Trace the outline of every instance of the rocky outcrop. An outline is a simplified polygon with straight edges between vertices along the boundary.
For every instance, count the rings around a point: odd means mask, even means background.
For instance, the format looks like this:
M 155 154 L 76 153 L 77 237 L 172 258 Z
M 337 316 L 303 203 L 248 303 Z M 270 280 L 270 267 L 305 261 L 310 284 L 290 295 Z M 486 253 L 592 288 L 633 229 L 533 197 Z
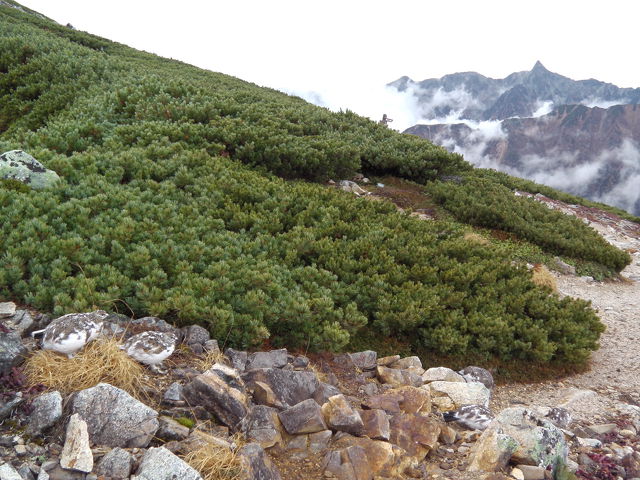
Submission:
M 234 459 L 246 478 L 286 479 L 309 467 L 309 480 L 317 478 L 338 480 L 424 478 L 454 469 L 475 480 L 510 472 L 515 478 L 537 478 L 546 471 L 602 471 L 605 467 L 625 480 L 640 471 L 640 409 L 632 423 L 606 422 L 574 425 L 570 408 L 590 393 L 578 392 L 560 406 L 505 409 L 495 414 L 485 407 L 490 400 L 494 381 L 488 370 L 470 366 L 457 372 L 441 366 L 424 370 L 420 358 L 393 356 L 378 358 L 374 352 L 347 353 L 313 367 L 307 357 L 290 355 L 285 349 L 253 353 L 227 350 L 228 356 L 212 366 L 174 365 L 157 393 L 163 405 L 161 415 L 123 391 L 104 383 L 66 397 L 55 391 L 31 398 L 29 391 L 15 393 L 16 404 L 9 399 L 2 408 L 20 422 L 29 436 L 51 442 L 44 447 L 16 435 L 0 435 L 0 455 L 12 459 L 13 468 L 5 473 L 30 478 L 26 472 L 38 471 L 38 478 L 67 480 L 89 476 L 142 479 L 201 478 L 180 456 L 204 447 L 213 448 L 211 456 Z M 195 352 L 217 343 L 197 327 L 180 329 L 185 352 Z M 239 449 L 232 433 L 241 434 L 247 445 Z M 64 426 L 62 406 L 67 404 L 71 418 Z M 66 430 L 62 446 L 50 441 Z M 48 459 L 36 466 L 28 458 Z M 592 453 L 607 448 L 607 457 Z M 5 319 L 10 326 L 17 313 Z M 107 331 L 122 334 L 121 330 L 108 327 Z M 24 402 L 30 410 L 16 408 Z M 163 325 L 157 318 L 151 324 Z

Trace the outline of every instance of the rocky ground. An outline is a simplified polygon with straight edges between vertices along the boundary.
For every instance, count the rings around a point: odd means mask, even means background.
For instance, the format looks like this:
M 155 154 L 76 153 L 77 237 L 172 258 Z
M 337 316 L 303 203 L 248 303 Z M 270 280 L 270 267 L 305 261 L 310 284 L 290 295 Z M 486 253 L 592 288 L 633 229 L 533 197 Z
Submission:
M 0 403 L 0 480 L 103 480 L 125 478 L 143 480 L 237 478 L 269 480 L 325 479 L 348 480 L 435 478 L 496 480 L 510 478 L 532 480 L 555 479 L 639 479 L 640 475 L 640 363 L 636 346 L 640 338 L 639 293 L 640 282 L 640 230 L 638 226 L 597 210 L 567 205 L 538 196 L 538 200 L 587 220 L 611 242 L 633 254 L 633 262 L 617 281 L 599 282 L 572 274 L 569 266 L 558 264 L 565 273 L 555 273 L 560 294 L 591 300 L 607 327 L 588 371 L 553 381 L 493 386 L 489 373 L 480 370 L 480 378 L 466 377 L 444 367 L 424 370 L 418 357 L 378 357 L 375 352 L 304 357 L 283 350 L 249 353 L 227 349 L 222 356 L 217 343 L 199 326 L 177 329 L 161 320 L 150 317 L 134 321 L 116 315 L 105 318 L 103 331 L 123 339 L 146 329 L 174 334 L 179 344 L 174 354 L 165 362 L 165 374 L 144 369 L 144 396 L 104 383 L 67 392 L 45 387 L 30 388 L 20 370 L 21 359 L 35 355 L 40 349 L 29 333 L 52 322 L 49 317 L 8 304 L 0 304 L 3 330 L 0 334 L 0 367 L 3 371 Z M 444 421 L 442 414 L 466 404 L 488 405 L 497 418 L 484 432 Z M 206 447 L 205 463 L 187 456 Z

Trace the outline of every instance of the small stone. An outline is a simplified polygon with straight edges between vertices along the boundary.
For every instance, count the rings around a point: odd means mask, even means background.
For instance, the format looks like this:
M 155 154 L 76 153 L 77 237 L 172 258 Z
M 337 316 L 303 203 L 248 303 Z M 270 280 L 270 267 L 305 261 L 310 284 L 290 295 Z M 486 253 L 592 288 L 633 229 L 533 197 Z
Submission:
M 425 371 L 421 378 L 422 378 L 423 382 L 428 383 L 435 381 L 463 382 L 466 382 L 464 378 L 459 374 L 449 368 L 443 367 L 433 367 L 435 368 L 430 368 Z
M 581 447 L 598 448 L 602 447 L 602 443 L 601 441 L 597 439 L 587 438 L 576 437 L 576 440 Z
M 202 480 L 200 474 L 181 459 L 162 446 L 157 448 L 150 448 L 145 452 L 140 465 L 135 475 L 131 477 L 134 480 L 172 480 L 176 479 L 187 480 Z
M 605 424 L 590 425 L 585 428 L 590 434 L 595 435 L 602 435 L 610 433 L 617 429 L 617 425 L 613 423 Z
M 517 465 L 517 468 L 520 469 L 523 474 L 524 480 L 545 480 L 545 475 L 546 469 L 542 467 L 537 466 L 525 465 Z
M 453 428 L 447 425 L 442 425 L 439 437 L 439 441 L 447 445 L 452 445 L 456 440 L 458 436 L 457 431 Z
M 183 400 L 182 396 L 183 386 L 178 382 L 173 382 L 167 389 L 164 393 L 163 397 L 163 401 L 167 403 L 172 403 L 179 402 Z
M 27 454 L 27 450 L 25 445 L 23 444 L 19 444 L 14 446 L 14 450 L 17 456 L 23 456 Z
M 516 467 L 511 470 L 510 475 L 517 480 L 525 480 L 524 473 L 518 468 Z

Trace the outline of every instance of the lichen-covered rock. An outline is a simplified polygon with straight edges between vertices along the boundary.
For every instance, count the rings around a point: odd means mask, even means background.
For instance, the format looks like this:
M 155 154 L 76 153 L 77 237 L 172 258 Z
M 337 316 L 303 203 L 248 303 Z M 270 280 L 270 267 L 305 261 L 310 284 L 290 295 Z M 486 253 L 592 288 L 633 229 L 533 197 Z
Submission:
M 477 472 L 494 472 L 503 469 L 509 461 L 512 455 L 518 448 L 518 444 L 510 435 L 505 435 L 499 427 L 491 427 L 485 430 L 474 446 L 472 452 L 469 463 L 468 471 Z
M 30 155 L 20 150 L 14 150 L 3 153 L 0 157 L 0 178 L 17 180 L 35 189 L 44 189 L 53 186 L 59 179 L 58 174 L 51 170 L 46 169 L 43 165 Z
M 62 417 L 62 395 L 57 391 L 45 393 L 34 399 L 32 403 L 32 412 L 29 417 L 26 432 L 30 435 L 37 435 L 54 425 Z
M 8 463 L 3 463 L 0 467 L 0 479 L 5 480 L 23 480 L 23 477 Z
M 132 397 L 125 391 L 108 384 L 101 383 L 96 386 L 77 392 L 72 401 L 72 413 L 78 413 L 86 422 L 91 440 L 97 445 L 116 447 L 131 448 L 136 447 L 143 448 L 147 446 L 157 431 L 159 424 L 156 411 Z
M 131 480 L 173 480 L 177 479 L 186 480 L 202 480 L 200 474 L 181 459 L 162 446 L 157 448 L 149 448 L 145 453 L 135 475 L 131 477 Z
M 308 399 L 297 404 L 279 413 L 279 418 L 287 432 L 292 435 L 297 434 L 312 433 L 328 429 L 324 420 L 320 406 L 312 399 Z
M 522 407 L 516 407 L 503 410 L 496 417 L 495 421 L 504 432 L 515 440 L 519 446 L 512 456 L 512 460 L 518 463 L 546 467 L 550 465 L 554 466 L 559 462 L 566 463 L 568 449 L 563 432 L 549 421 L 539 417 L 529 410 Z
M 414 368 L 418 369 L 422 369 L 422 363 L 419 357 L 415 356 L 411 356 L 403 358 L 396 361 L 390 365 L 391 368 L 404 369 Z

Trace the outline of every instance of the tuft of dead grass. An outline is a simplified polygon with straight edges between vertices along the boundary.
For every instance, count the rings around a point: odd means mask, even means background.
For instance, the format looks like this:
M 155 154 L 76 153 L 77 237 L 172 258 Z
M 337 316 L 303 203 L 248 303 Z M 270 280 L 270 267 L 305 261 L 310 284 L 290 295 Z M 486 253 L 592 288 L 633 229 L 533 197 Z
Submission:
M 196 445 L 187 453 L 182 456 L 183 460 L 188 463 L 191 467 L 198 471 L 204 480 L 238 480 L 242 478 L 243 469 L 237 454 L 238 448 L 233 449 L 215 437 L 202 432 L 198 432 L 199 439 Z
M 481 245 L 487 245 L 490 243 L 488 239 L 481 235 L 477 233 L 473 232 L 466 232 L 464 235 L 463 239 L 469 242 Z
M 89 344 L 72 358 L 47 350 L 39 350 L 25 361 L 24 371 L 31 385 L 42 384 L 53 390 L 66 394 L 92 387 L 102 382 L 110 384 L 123 390 L 144 403 L 150 403 L 147 392 L 151 381 L 146 377 L 144 367 L 128 356 L 124 351 L 119 348 L 120 343 L 115 339 L 100 339 Z
M 557 283 L 555 278 L 544 264 L 535 264 L 532 273 L 532 280 L 536 285 L 550 288 L 552 291 L 557 293 Z
M 210 369 L 214 364 L 219 363 L 223 363 L 225 356 L 221 351 L 217 350 L 208 352 L 198 357 L 194 362 L 194 367 L 198 370 L 203 372 Z

